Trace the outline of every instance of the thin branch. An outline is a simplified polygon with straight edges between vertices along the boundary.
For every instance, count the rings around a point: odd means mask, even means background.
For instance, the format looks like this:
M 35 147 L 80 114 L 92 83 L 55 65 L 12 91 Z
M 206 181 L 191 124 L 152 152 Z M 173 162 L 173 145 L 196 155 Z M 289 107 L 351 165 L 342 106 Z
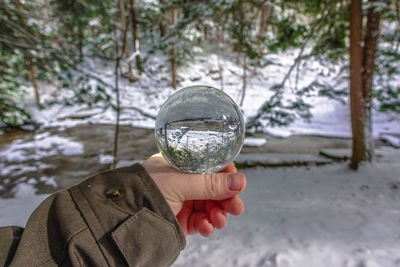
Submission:
M 129 106 L 120 106 L 121 110 L 133 110 L 139 113 L 143 116 L 151 119 L 154 120 L 156 119 L 156 116 L 153 115 L 144 111 L 137 107 Z
M 119 47 L 119 45 L 115 28 L 114 27 L 114 32 L 115 48 L 117 57 L 115 63 L 115 83 L 116 101 L 116 105 L 117 117 L 116 121 L 114 137 L 113 156 L 113 161 L 111 165 L 111 169 L 115 169 L 117 161 L 118 145 L 120 117 L 120 102 L 119 81 L 119 76 L 120 58 L 122 57 L 123 51 L 122 52 L 120 56 Z

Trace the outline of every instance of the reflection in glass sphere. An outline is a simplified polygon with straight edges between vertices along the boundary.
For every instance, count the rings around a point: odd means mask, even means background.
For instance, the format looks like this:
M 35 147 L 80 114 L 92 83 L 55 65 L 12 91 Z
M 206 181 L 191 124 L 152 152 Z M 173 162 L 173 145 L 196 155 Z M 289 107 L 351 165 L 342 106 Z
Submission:
M 194 173 L 206 173 L 217 172 L 225 167 L 236 158 L 240 151 L 243 144 L 245 129 L 242 115 L 238 107 L 230 97 L 220 90 L 206 86 L 190 86 L 182 89 L 170 96 L 161 107 L 156 119 L 155 132 L 155 136 L 159 150 L 164 157 L 172 166 L 183 171 Z

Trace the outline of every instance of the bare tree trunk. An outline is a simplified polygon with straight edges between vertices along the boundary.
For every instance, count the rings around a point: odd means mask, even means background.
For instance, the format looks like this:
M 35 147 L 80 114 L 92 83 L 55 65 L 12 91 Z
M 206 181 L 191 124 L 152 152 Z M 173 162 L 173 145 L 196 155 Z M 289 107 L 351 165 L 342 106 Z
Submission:
M 159 25 L 160 36 L 163 37 L 167 34 L 167 30 L 166 15 L 165 13 L 167 13 L 163 10 L 161 14 L 161 19 Z M 160 4 L 163 6 L 166 4 L 166 0 L 159 0 Z
M 350 88 L 351 115 L 352 129 L 352 154 L 350 162 L 350 167 L 356 169 L 359 163 L 367 159 L 367 155 L 365 143 L 365 130 L 363 110 L 364 104 L 363 95 L 362 72 L 362 64 L 363 58 L 362 54 L 363 52 L 361 44 L 362 40 L 362 0 L 351 0 L 350 9 Z
M 267 1 L 263 3 L 261 7 L 261 13 L 259 23 L 259 27 L 257 35 L 257 41 L 259 45 L 261 41 L 264 38 L 268 23 L 270 15 L 270 9 L 269 2 Z
M 177 50 L 176 45 L 177 39 L 178 37 L 176 32 L 174 35 L 174 43 L 172 51 L 171 59 L 172 77 L 172 87 L 175 88 L 177 87 Z M 177 8 L 174 8 L 172 11 L 172 23 L 174 27 L 177 25 L 178 17 L 178 13 Z
M 223 26 L 220 26 L 219 29 L 218 37 L 219 37 L 218 43 L 218 47 L 217 60 L 220 77 L 220 88 L 223 92 L 224 88 L 224 83 L 223 68 L 220 61 L 221 56 L 222 52 L 222 45 L 224 37 L 223 34 Z
M 128 27 L 126 19 L 125 5 L 124 0 L 119 0 L 119 4 L 120 16 L 122 35 L 123 34 L 122 50 L 125 56 L 125 57 L 128 61 L 128 72 L 126 73 L 126 77 L 128 78 L 130 82 L 134 82 L 138 80 L 137 79 L 133 74 L 131 63 L 128 59 L 130 58 L 130 52 L 127 35 Z
M 24 55 L 25 62 L 27 62 L 28 63 L 30 75 L 35 94 L 36 103 L 39 109 L 43 108 L 42 107 L 40 99 L 39 89 L 37 77 L 37 73 L 36 68 L 31 54 L 28 50 Z M 26 25 L 27 23 L 27 18 L 25 15 L 24 10 L 25 12 L 24 7 L 20 1 L 21 0 L 14 0 L 14 3 L 18 10 L 20 10 L 19 14 L 19 18 L 22 23 Z
M 246 71 L 247 67 L 246 65 L 247 63 L 246 58 L 247 60 L 247 56 L 244 53 L 243 55 L 243 68 L 242 85 L 242 93 L 240 103 L 240 107 L 244 106 L 243 105 L 244 100 L 246 92 L 247 84 L 247 75 Z
M 117 117 L 116 121 L 114 137 L 113 156 L 113 161 L 111 167 L 111 169 L 115 169 L 117 161 L 118 145 L 120 117 L 120 101 L 119 88 L 118 77 L 119 73 L 118 72 L 120 60 L 119 56 L 117 56 L 115 67 L 115 81 L 116 99 L 117 105 L 116 109 L 117 113 Z
M 136 66 L 138 70 L 140 73 L 143 72 L 143 67 L 141 62 L 139 42 L 139 32 L 136 14 L 136 7 L 135 0 L 130 0 L 130 12 L 132 23 L 132 31 L 133 35 L 134 49 L 136 56 Z
M 119 77 L 120 58 L 119 47 L 116 31 L 114 28 L 115 36 L 114 35 L 115 41 L 116 58 L 115 67 L 115 81 L 116 103 L 116 109 L 117 115 L 114 136 L 113 157 L 113 161 L 111 166 L 111 170 L 116 168 L 118 149 L 118 143 L 120 123 L 120 113 L 121 107 L 120 102 L 119 81 L 118 77 Z
M 37 77 L 36 69 L 31 55 L 29 54 L 31 53 L 27 53 L 27 54 L 25 57 L 26 60 L 28 60 L 31 77 L 31 80 L 34 88 L 35 94 L 36 103 L 39 109 L 41 109 L 42 108 L 40 98 L 38 82 Z
M 397 37 L 397 40 L 394 51 L 397 53 L 399 49 L 400 45 L 400 35 L 399 37 L 400 29 L 400 1 L 394 1 L 396 13 L 397 23 L 397 27 L 395 33 L 395 37 Z
M 350 56 L 351 96 L 353 139 L 353 150 L 350 165 L 351 168 L 356 169 L 361 162 L 371 160 L 373 156 L 373 143 L 371 121 L 372 80 L 375 69 L 376 50 L 380 32 L 380 13 L 375 9 L 374 4 L 378 0 L 368 0 L 370 6 L 368 10 L 364 42 L 364 49 L 361 48 L 362 24 L 362 17 L 361 12 L 362 4 L 361 0 L 352 0 L 351 5 L 350 36 Z
M 83 29 L 82 22 L 79 22 L 78 25 L 78 44 L 79 58 L 79 62 L 82 62 L 83 60 L 83 40 L 84 38 L 83 33 Z
M 128 42 L 127 35 L 127 27 L 126 16 L 124 0 L 119 0 L 120 19 L 121 23 L 121 28 L 123 35 L 122 50 L 125 55 L 126 58 L 129 58 L 130 55 Z
M 365 140 L 366 154 L 366 160 L 371 160 L 373 156 L 373 140 L 372 136 L 371 115 L 372 86 L 373 76 L 375 69 L 375 60 L 376 56 L 377 44 L 379 38 L 380 32 L 380 13 L 376 11 L 372 4 L 378 0 L 368 0 L 372 7 L 369 8 L 367 16 L 366 34 L 364 40 L 363 63 L 363 72 L 362 76 L 364 107 L 363 105 L 364 125 Z
M 246 60 L 247 56 L 244 45 L 240 39 L 240 52 L 243 57 L 242 64 L 243 69 L 242 84 L 242 93 L 240 101 L 240 106 L 244 105 L 243 104 L 244 99 L 246 91 L 247 83 L 247 79 L 246 66 L 247 62 Z M 238 4 L 239 6 L 239 20 L 240 26 L 239 30 L 242 37 L 243 39 L 244 33 L 244 26 L 245 20 L 244 22 L 245 17 L 243 5 L 243 0 L 239 0 Z

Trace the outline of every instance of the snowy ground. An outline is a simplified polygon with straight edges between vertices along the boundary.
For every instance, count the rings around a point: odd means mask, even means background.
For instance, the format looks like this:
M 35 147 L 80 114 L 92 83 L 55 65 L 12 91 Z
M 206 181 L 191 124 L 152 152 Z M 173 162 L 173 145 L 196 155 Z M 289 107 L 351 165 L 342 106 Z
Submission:
M 264 168 L 252 168 L 242 170 L 248 178 L 248 185 L 242 196 L 246 209 L 241 217 L 230 217 L 227 228 L 215 232 L 212 237 L 207 239 L 200 236 L 188 237 L 186 248 L 173 266 L 286 266 L 335 267 L 340 266 L 351 267 L 400 266 L 400 179 L 399 150 L 385 147 L 379 150 L 380 156 L 376 162 L 363 166 L 356 172 L 349 170 L 345 164 L 337 164 L 320 167 Z M 35 195 L 34 187 L 28 183 L 23 183 L 16 189 L 17 193 L 13 199 L 0 199 L 0 225 L 24 225 L 29 215 L 47 195 Z
M 237 217 L 230 217 L 227 228 L 215 232 L 211 238 L 206 239 L 199 236 L 189 237 L 187 246 L 174 266 L 316 266 L 342 266 L 351 267 L 400 266 L 400 178 L 398 174 L 400 170 L 400 150 L 384 149 L 382 158 L 377 162 L 363 167 L 357 172 L 350 171 L 344 164 L 306 168 L 255 168 L 243 170 L 248 179 L 248 185 L 242 196 L 246 209 L 244 215 Z
M 154 120 L 141 114 L 138 109 L 151 116 L 155 117 L 161 105 L 175 90 L 170 87 L 170 74 L 168 61 L 163 56 L 159 55 L 146 61 L 146 69 L 137 83 L 130 83 L 125 79 L 120 79 L 121 103 L 122 110 L 121 119 L 121 124 L 148 128 L 154 127 Z M 313 117 L 309 123 L 298 117 L 294 123 L 286 127 L 264 128 L 264 132 L 279 136 L 287 136 L 293 134 L 315 134 L 323 136 L 351 137 L 350 118 L 350 109 L 347 97 L 339 97 L 335 100 L 320 95 L 320 90 L 316 89 L 305 94 L 304 98 L 305 102 L 312 105 L 311 113 Z M 200 84 L 211 86 L 221 89 L 229 95 L 236 103 L 240 103 L 242 83 L 242 69 L 229 54 L 219 59 L 223 67 L 221 84 L 221 76 L 219 72 L 217 54 L 207 53 L 204 57 L 198 56 L 196 62 L 180 66 L 178 70 L 179 88 Z M 28 95 L 25 106 L 28 111 L 33 114 L 33 118 L 45 127 L 51 127 L 55 126 L 68 127 L 78 124 L 98 123 L 105 124 L 114 124 L 116 115 L 115 111 L 103 103 L 94 104 L 90 107 L 76 104 L 67 106 L 60 104 L 55 104 L 40 111 L 35 106 L 32 88 L 28 88 Z M 266 59 L 271 63 L 265 67 L 248 71 L 246 95 L 241 109 L 246 119 L 256 114 L 263 103 L 270 98 L 273 93 L 270 88 L 280 83 L 297 56 L 298 51 L 294 50 L 280 54 L 271 55 Z M 327 63 L 323 65 L 313 59 L 301 64 L 300 68 L 291 74 L 284 87 L 283 102 L 295 100 L 297 91 L 315 82 L 332 87 L 331 91 L 348 90 L 348 82 L 346 78 L 346 72 L 341 71 L 343 64 L 332 65 Z M 391 113 L 384 113 L 373 110 L 373 133 L 375 138 L 385 133 L 395 133 L 400 134 L 400 115 Z M 87 59 L 82 67 L 86 72 L 102 79 L 106 84 L 114 85 L 114 63 L 93 59 Z M 63 89 L 56 84 L 41 84 L 41 89 L 42 102 L 72 98 L 72 91 Z M 115 103 L 115 93 L 107 90 Z M 91 79 L 90 84 L 96 87 L 97 81 Z

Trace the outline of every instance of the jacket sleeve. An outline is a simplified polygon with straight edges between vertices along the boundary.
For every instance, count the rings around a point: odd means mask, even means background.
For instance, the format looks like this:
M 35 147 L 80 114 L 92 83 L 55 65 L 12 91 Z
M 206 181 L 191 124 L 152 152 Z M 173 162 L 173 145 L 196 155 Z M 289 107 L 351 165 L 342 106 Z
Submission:
M 130 167 L 122 168 L 102 173 L 89 178 L 81 183 L 66 190 L 61 191 L 52 195 L 40 204 L 30 217 L 24 230 L 15 228 L 11 228 L 0 230 L 9 233 L 10 236 L 4 246 L 9 249 L 7 253 L 0 253 L 0 263 L 8 261 L 11 266 L 164 266 L 171 265 L 185 246 L 185 237 L 174 215 L 159 189 L 140 164 L 136 164 Z M 19 244 L 18 241 L 19 236 L 14 234 L 15 230 L 21 234 Z M 12 233 L 17 238 L 11 238 Z

